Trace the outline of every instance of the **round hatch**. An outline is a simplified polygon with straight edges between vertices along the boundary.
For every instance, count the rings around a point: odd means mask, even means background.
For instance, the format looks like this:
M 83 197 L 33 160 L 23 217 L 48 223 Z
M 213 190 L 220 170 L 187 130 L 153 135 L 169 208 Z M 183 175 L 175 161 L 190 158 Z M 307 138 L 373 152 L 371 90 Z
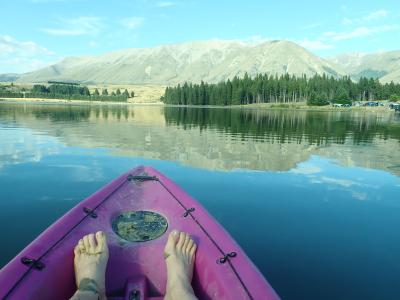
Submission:
M 117 216 L 112 222 L 112 227 L 114 232 L 123 239 L 132 242 L 143 242 L 153 240 L 159 237 L 164 234 L 168 227 L 168 223 L 165 217 L 157 213 L 149 211 L 127 211 L 129 212 L 124 212 Z

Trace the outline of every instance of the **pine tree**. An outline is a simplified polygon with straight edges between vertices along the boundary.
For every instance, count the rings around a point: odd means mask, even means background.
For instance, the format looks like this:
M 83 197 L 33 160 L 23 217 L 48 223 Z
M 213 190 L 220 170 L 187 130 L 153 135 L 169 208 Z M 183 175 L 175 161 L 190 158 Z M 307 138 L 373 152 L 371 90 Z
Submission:
M 333 102 L 336 103 L 347 104 L 351 104 L 351 101 L 349 95 L 349 93 L 343 86 L 338 89 L 334 99 Z

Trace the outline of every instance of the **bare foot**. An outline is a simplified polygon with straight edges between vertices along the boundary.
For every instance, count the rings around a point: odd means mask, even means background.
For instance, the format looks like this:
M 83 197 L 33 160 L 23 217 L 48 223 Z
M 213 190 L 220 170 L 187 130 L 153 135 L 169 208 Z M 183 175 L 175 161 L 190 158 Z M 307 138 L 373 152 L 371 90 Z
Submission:
M 191 283 L 193 272 L 195 257 L 195 253 L 197 246 L 188 234 L 174 230 L 170 233 L 164 252 L 167 268 L 167 286 L 165 300 L 193 300 L 197 299 L 192 288 Z
M 98 232 L 95 234 L 89 234 L 83 237 L 78 243 L 74 250 L 75 257 L 74 262 L 76 280 L 76 284 L 78 288 L 78 292 L 98 294 L 96 297 L 104 300 L 106 299 L 105 290 L 105 273 L 109 256 L 106 235 L 102 232 Z

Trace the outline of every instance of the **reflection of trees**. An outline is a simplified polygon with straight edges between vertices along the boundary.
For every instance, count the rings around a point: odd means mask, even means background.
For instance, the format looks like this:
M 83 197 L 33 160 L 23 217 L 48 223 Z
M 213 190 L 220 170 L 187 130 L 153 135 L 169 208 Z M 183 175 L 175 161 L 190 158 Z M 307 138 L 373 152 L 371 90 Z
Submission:
M 90 115 L 90 107 L 82 107 L 68 106 L 63 109 L 56 107 L 49 106 L 47 107 L 40 107 L 40 109 L 32 109 L 32 114 L 38 119 L 48 119 L 54 122 L 72 122 L 87 121 Z
M 363 114 L 359 115 L 348 113 L 334 112 L 286 111 L 273 110 L 269 111 L 233 109 L 218 109 L 178 107 L 166 107 L 164 111 L 167 124 L 172 125 L 177 125 L 185 129 L 196 127 L 201 130 L 212 128 L 223 131 L 244 139 L 250 138 L 267 141 L 274 141 L 282 143 L 289 142 L 295 142 L 300 143 L 305 141 L 309 143 L 318 145 L 330 143 L 344 143 L 349 136 L 356 144 L 370 142 L 375 137 L 386 139 L 393 138 L 400 141 L 400 126 L 387 120 L 383 120 L 374 114 Z
M 75 122 L 88 121 L 90 118 L 95 119 L 102 119 L 106 120 L 110 118 L 118 120 L 124 119 L 126 120 L 134 115 L 133 110 L 128 108 L 127 106 L 117 106 L 113 107 L 103 106 L 88 106 L 66 105 L 29 105 L 29 113 L 35 116 L 36 119 L 43 120 L 47 119 L 53 122 Z M 0 115 L 9 116 L 11 110 L 15 113 L 25 113 L 26 107 L 25 105 L 13 105 L 11 109 L 4 109 L 0 110 Z
M 399 175 L 398 163 L 400 159 L 397 150 L 400 139 L 400 115 L 388 114 L 365 113 L 354 110 L 350 112 L 312 112 L 293 110 L 257 110 L 205 108 L 184 108 L 140 106 L 98 106 L 10 104 L 0 104 L 0 122 L 13 124 L 58 137 L 67 145 L 85 148 L 105 148 L 114 149 L 118 155 L 153 158 L 180 162 L 191 166 L 212 169 L 228 170 L 239 168 L 258 170 L 288 170 L 315 154 L 338 159 L 345 165 L 354 165 L 385 170 Z
M 228 133 L 234 139 L 250 139 L 262 141 L 285 143 L 307 143 L 317 145 L 322 145 L 331 143 L 344 144 L 349 138 L 356 144 L 371 142 L 376 136 L 384 140 L 391 138 L 400 141 L 400 134 L 399 117 L 394 114 L 385 114 L 381 116 L 374 114 L 358 112 L 325 112 L 286 110 L 259 110 L 179 107 L 164 107 L 164 115 L 167 125 L 176 125 L 182 129 L 198 128 L 202 130 L 214 129 Z M 132 119 L 136 108 L 125 106 L 89 106 L 67 105 L 29 105 L 29 112 L 37 119 L 46 119 L 52 122 L 79 122 L 93 120 L 119 121 Z M 12 107 L 4 106 L 0 111 L 0 115 L 25 114 L 27 107 L 23 105 L 12 105 Z

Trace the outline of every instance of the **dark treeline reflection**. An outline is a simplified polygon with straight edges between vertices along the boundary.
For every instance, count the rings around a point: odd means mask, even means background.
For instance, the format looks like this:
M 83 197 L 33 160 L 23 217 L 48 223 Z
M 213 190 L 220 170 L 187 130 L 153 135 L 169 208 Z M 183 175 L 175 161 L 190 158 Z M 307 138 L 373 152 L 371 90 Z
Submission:
M 393 138 L 400 141 L 400 128 L 398 116 L 389 114 L 379 117 L 375 114 L 340 112 L 291 111 L 277 110 L 264 111 L 235 109 L 220 109 L 180 107 L 166 107 L 164 111 L 167 125 L 176 125 L 186 129 L 196 127 L 202 130 L 215 129 L 229 133 L 244 140 L 249 138 L 253 139 L 280 142 L 306 142 L 319 145 L 327 143 L 344 143 L 349 137 L 356 144 L 360 143 L 371 142 L 374 137 L 382 139 Z
M 134 115 L 134 110 L 126 106 L 107 106 L 61 105 L 37 105 L 27 104 L 29 105 L 12 104 L 10 105 L 3 105 L 0 111 L 0 116 L 10 116 L 10 114 L 19 115 L 24 114 L 32 114 L 39 120 L 49 120 L 53 122 L 82 122 L 87 121 L 92 118 L 97 119 L 109 119 L 126 120 Z
M 48 106 L 46 107 L 40 107 L 40 109 L 33 109 L 32 114 L 38 119 L 48 119 L 55 122 L 78 121 L 86 121 L 89 119 L 91 110 L 90 107 L 86 107 L 70 106 L 66 107 L 63 109 L 59 109 L 59 107 Z
M 60 108 L 59 106 L 55 107 L 49 106 L 44 110 L 42 106 L 40 109 L 33 109 L 32 112 L 38 119 L 42 118 L 47 118 L 51 120 L 56 122 L 75 121 L 86 121 L 91 118 L 100 119 L 106 119 L 111 118 L 119 120 L 127 120 L 133 111 L 134 110 L 129 110 L 129 108 L 125 106 L 116 107 L 86 106 L 67 106 Z

